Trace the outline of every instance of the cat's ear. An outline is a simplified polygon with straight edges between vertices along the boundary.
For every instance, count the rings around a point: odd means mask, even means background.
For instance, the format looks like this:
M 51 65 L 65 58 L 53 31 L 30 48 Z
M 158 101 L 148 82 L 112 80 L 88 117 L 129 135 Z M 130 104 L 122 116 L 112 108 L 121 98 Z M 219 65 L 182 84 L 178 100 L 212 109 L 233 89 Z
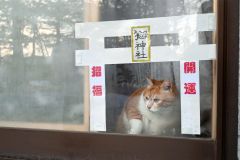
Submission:
M 152 86 L 153 84 L 153 83 L 152 79 L 151 79 L 147 77 L 146 78 L 148 86 Z

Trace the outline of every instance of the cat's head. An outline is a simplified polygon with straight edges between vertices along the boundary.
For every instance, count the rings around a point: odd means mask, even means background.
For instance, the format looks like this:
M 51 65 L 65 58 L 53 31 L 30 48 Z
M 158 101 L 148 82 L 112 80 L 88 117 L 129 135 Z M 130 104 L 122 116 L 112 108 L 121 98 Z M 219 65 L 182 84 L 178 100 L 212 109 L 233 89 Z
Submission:
M 143 99 L 144 97 L 145 106 L 149 111 L 154 112 L 160 111 L 161 109 L 166 108 L 167 108 L 173 105 L 177 98 L 177 89 L 174 83 L 168 80 L 161 80 L 149 79 L 147 78 L 148 85 L 145 88 L 143 92 Z

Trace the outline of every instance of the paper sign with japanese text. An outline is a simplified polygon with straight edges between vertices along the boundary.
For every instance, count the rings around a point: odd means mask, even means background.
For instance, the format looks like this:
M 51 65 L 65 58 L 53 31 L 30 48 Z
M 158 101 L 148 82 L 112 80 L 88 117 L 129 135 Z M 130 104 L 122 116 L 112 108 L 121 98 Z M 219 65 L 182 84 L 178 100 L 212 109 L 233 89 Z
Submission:
M 181 61 L 180 64 L 180 73 L 181 93 L 181 133 L 184 134 L 200 134 L 200 94 L 199 73 L 199 61 Z
M 151 56 L 150 31 L 150 26 L 136 26 L 131 28 L 131 36 L 132 44 L 131 42 L 132 50 L 132 61 L 135 62 L 148 62 L 151 60 Z
M 102 71 L 99 74 L 99 66 L 118 64 L 120 64 L 154 62 L 162 62 L 181 61 L 181 79 L 179 87 L 181 88 L 182 126 L 182 134 L 200 134 L 200 117 L 199 64 L 199 60 L 212 60 L 216 59 L 216 44 L 199 44 L 199 32 L 208 31 L 215 31 L 216 27 L 212 19 L 216 16 L 213 14 L 196 14 L 192 15 L 187 15 L 167 17 L 163 17 L 136 19 L 113 21 L 79 23 L 75 25 L 76 30 L 75 34 L 76 38 L 89 38 L 89 46 L 88 50 L 77 50 L 75 57 L 75 66 L 86 66 L 95 67 L 90 70 L 91 92 L 91 97 L 90 101 L 91 105 L 91 131 L 106 131 L 106 117 L 105 96 L 106 92 L 104 83 L 96 83 L 97 80 L 105 81 L 105 76 Z M 151 34 L 153 35 L 178 34 L 177 39 L 178 37 L 179 44 L 168 46 L 155 45 L 151 46 Z M 121 37 L 123 36 L 131 37 L 131 46 L 124 47 L 118 46 L 112 48 L 106 48 L 105 39 L 107 37 Z M 153 38 L 152 43 L 156 43 Z M 188 61 L 189 59 L 195 61 Z M 93 69 L 95 72 L 91 73 Z M 116 31 L 116 25 L 118 29 Z
M 96 66 L 90 66 L 89 70 L 90 80 L 90 124 L 90 131 L 106 131 L 106 115 L 105 88 L 105 69 L 104 65 L 98 65 Z

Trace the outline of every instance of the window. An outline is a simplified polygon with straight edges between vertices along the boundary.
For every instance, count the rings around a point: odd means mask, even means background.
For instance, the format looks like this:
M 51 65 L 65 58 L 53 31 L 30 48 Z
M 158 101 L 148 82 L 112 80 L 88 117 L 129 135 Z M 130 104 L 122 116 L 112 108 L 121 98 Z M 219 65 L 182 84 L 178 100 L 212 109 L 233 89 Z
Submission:
M 170 1 L 164 0 L 141 1 L 119 0 L 63 0 L 59 1 L 33 0 L 2 0 L 0 4 L 0 53 L 1 57 L 0 66 L 0 124 L 2 135 L 9 133 L 18 133 L 19 137 L 27 134 L 31 140 L 30 146 L 45 146 L 40 137 L 46 136 L 51 139 L 49 151 L 43 150 L 46 155 L 50 152 L 62 154 L 61 150 L 66 148 L 65 144 L 69 144 L 70 148 L 77 148 L 87 145 L 93 140 L 97 147 L 105 143 L 106 148 L 98 149 L 97 154 L 110 151 L 119 153 L 133 147 L 142 146 L 141 150 L 133 149 L 130 154 L 139 154 L 144 157 L 143 150 L 147 147 L 159 146 L 166 160 L 175 157 L 170 149 L 175 144 L 177 148 L 176 155 L 181 155 L 180 159 L 198 158 L 203 159 L 213 159 L 221 154 L 221 137 L 225 123 L 229 124 L 222 113 L 227 110 L 222 108 L 230 102 L 231 97 L 224 97 L 235 83 L 229 89 L 227 83 L 233 79 L 222 80 L 223 76 L 232 76 L 225 73 L 228 69 L 231 56 L 226 50 L 226 41 L 223 32 L 227 34 L 223 27 L 226 22 L 218 15 L 226 15 L 221 6 L 222 1 L 208 0 L 201 1 L 179 0 Z M 159 153 L 154 149 L 145 154 L 148 156 L 152 153 L 155 158 Z M 80 152 L 70 149 L 69 153 L 75 154 L 80 157 Z M 184 147 L 190 151 L 189 155 L 185 154 Z M 72 139 L 84 143 L 80 144 L 74 143 Z M 125 142 L 132 143 L 124 149 Z M 50 147 L 56 147 L 58 143 L 62 143 L 55 150 Z M 116 151 L 110 147 L 117 144 Z M 23 147 L 17 152 L 25 152 Z M 38 144 L 33 144 L 36 137 Z M 15 141 L 21 143 L 21 138 Z M 228 56 L 230 59 L 222 60 Z M 19 147 L 17 142 L 15 148 Z

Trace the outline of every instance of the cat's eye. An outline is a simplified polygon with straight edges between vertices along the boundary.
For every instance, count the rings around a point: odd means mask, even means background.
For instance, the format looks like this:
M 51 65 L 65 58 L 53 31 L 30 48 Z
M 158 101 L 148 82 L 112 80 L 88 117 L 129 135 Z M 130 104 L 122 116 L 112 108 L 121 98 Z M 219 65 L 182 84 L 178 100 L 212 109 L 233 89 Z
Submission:
M 161 99 L 156 99 L 158 98 L 154 99 L 154 102 L 159 102 L 160 100 Z
M 171 89 L 171 86 L 169 85 L 167 85 L 162 88 L 166 91 L 167 91 Z
M 146 100 L 149 100 L 149 97 L 145 97 Z

